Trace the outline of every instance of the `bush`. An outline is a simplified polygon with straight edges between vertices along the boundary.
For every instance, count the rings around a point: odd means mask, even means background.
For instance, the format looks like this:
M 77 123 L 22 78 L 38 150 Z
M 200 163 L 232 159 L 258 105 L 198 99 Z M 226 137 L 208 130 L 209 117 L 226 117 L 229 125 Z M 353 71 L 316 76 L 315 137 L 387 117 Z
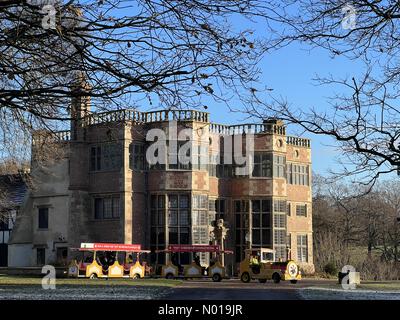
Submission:
M 337 275 L 338 271 L 336 265 L 332 262 L 327 263 L 324 267 L 324 272 L 331 275 Z
M 376 281 L 389 280 L 400 280 L 400 268 L 395 262 L 391 262 L 383 261 L 380 258 L 368 257 L 361 263 L 355 265 L 357 271 L 360 271 L 360 273 L 362 280 L 372 280 Z

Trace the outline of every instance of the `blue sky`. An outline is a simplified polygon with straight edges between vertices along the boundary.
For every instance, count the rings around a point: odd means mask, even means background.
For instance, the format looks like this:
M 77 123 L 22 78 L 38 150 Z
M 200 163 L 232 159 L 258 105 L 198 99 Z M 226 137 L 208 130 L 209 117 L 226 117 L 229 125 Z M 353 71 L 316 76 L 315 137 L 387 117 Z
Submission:
M 262 70 L 262 74 L 260 78 L 262 84 L 274 89 L 273 94 L 285 98 L 290 103 L 297 107 L 306 108 L 314 108 L 321 111 L 327 108 L 328 104 L 328 97 L 341 90 L 332 86 L 317 86 L 313 79 L 317 74 L 322 77 L 332 75 L 340 78 L 356 76 L 362 73 L 363 70 L 361 62 L 352 60 L 342 57 L 331 58 L 329 52 L 323 49 L 315 48 L 312 50 L 304 45 L 296 44 L 292 45 L 266 55 L 261 62 L 260 67 Z M 305 136 L 312 139 L 312 151 L 313 171 L 322 174 L 327 175 L 329 170 L 334 170 L 339 168 L 335 158 L 340 157 L 340 153 L 335 150 L 335 142 L 332 138 L 307 134 L 303 134 Z M 223 106 L 210 104 L 208 110 L 211 114 L 212 121 L 223 123 L 227 123 L 227 108 Z M 229 114 L 229 123 L 238 123 L 245 116 L 238 114 Z M 293 127 L 288 128 L 289 134 L 295 134 L 299 132 L 299 128 Z M 262 27 L 258 26 L 256 32 L 263 33 Z M 236 101 L 232 101 L 233 106 Z

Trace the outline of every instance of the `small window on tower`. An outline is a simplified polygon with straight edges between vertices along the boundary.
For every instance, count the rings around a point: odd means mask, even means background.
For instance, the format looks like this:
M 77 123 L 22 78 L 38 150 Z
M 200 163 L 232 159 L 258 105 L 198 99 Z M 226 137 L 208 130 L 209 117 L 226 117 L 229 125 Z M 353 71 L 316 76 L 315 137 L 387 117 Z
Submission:
M 41 229 L 48 229 L 48 208 L 39 208 L 38 215 L 38 228 Z

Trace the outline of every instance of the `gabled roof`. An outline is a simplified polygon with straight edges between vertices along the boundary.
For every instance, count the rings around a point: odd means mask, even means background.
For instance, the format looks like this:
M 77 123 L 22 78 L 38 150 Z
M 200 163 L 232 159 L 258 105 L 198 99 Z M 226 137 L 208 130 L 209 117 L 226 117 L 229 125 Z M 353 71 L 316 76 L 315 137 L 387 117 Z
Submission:
M 23 201 L 28 189 L 26 183 L 23 179 L 21 175 L 17 174 L 11 174 L 7 175 L 0 175 L 0 198 L 3 194 L 4 199 L 3 199 L 7 206 L 13 207 L 17 207 L 22 205 Z

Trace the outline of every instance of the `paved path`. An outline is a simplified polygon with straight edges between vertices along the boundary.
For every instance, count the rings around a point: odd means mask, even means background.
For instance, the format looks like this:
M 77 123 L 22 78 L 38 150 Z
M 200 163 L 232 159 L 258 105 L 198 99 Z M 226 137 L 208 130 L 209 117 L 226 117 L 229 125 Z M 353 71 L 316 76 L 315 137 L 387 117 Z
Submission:
M 165 298 L 173 300 L 258 300 L 296 300 L 301 298 L 297 289 L 305 285 L 291 284 L 288 282 L 281 282 L 280 284 L 276 284 L 269 282 L 262 284 L 255 281 L 248 283 L 243 283 L 239 280 L 227 280 L 217 283 L 210 281 L 200 281 L 190 280 L 177 287 L 173 288 Z

